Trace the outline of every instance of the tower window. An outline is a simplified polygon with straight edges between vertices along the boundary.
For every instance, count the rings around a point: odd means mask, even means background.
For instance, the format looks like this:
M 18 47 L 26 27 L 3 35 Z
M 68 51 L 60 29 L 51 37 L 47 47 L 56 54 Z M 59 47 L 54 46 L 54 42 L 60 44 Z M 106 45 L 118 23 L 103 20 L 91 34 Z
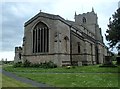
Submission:
M 82 20 L 84 24 L 85 22 L 86 24 L 86 18 L 84 16 Z
M 44 23 L 40 22 L 35 26 L 35 27 L 33 31 L 33 53 L 41 53 L 48 52 L 49 46 L 49 32 L 48 28 Z

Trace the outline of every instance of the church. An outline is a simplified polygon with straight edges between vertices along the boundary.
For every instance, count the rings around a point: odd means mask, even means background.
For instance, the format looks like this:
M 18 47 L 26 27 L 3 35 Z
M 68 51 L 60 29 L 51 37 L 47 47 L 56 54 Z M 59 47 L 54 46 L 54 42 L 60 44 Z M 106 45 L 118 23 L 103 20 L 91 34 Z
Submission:
M 81 14 L 76 14 L 76 11 L 74 17 L 75 21 L 66 20 L 60 16 L 43 12 L 40 11 L 39 13 L 26 22 L 25 21 L 24 28 L 24 34 L 22 47 L 15 47 L 15 54 L 14 61 L 15 63 L 20 61 L 24 62 L 26 60 L 30 61 L 32 63 L 36 63 L 47 62 L 51 61 L 58 65 L 58 66 L 77 65 L 77 66 L 88 65 L 100 64 L 104 62 L 104 58 L 108 55 L 108 50 L 104 43 L 103 44 L 103 39 L 101 31 L 101 29 L 98 24 L 98 19 L 97 15 L 94 11 L 94 9 L 91 10 L 93 11 Z

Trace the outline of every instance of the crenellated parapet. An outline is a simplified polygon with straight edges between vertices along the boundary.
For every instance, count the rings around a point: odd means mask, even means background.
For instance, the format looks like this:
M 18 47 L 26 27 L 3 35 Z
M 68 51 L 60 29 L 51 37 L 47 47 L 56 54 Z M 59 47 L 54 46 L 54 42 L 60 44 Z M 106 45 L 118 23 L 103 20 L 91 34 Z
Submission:
M 21 61 L 22 57 L 22 47 L 15 47 L 15 53 L 14 62 L 16 63 Z

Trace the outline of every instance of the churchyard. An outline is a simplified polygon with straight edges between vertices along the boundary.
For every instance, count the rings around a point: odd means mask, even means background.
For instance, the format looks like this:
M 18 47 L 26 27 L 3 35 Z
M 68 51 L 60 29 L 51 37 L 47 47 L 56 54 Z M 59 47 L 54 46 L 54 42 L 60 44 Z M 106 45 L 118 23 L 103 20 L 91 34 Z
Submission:
M 4 75 L 2 75 L 0 74 L 2 77 L 2 87 L 33 87 L 31 85 L 23 83 L 12 78 L 8 77 Z
M 3 68 L 5 70 L 13 73 L 19 76 L 27 78 L 41 83 L 47 84 L 51 86 L 60 87 L 118 87 L 120 78 L 118 74 L 120 66 L 116 67 L 99 67 L 99 65 L 83 66 L 77 67 L 79 66 L 73 67 L 69 67 L 71 68 L 66 67 L 50 68 L 34 68 L 28 67 L 30 68 L 21 67 L 13 68 L 13 66 L 11 65 L 4 65 Z M 4 81 L 3 84 L 4 86 Z M 4 75 L 3 77 L 5 77 Z

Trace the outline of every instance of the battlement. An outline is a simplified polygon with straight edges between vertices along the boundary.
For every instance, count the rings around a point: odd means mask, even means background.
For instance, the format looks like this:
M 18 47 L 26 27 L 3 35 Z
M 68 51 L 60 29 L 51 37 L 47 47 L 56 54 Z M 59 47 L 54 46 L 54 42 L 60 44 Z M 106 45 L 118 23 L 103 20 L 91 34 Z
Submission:
M 93 12 L 82 13 L 84 14 L 77 14 L 79 15 L 75 14 L 75 22 L 78 24 L 85 24 L 83 25 L 87 24 L 86 25 L 98 24 L 98 20 L 97 22 L 98 18 L 96 13 L 92 11 Z
M 18 46 L 20 47 L 15 47 L 15 53 L 20 52 L 22 51 L 22 47 Z

